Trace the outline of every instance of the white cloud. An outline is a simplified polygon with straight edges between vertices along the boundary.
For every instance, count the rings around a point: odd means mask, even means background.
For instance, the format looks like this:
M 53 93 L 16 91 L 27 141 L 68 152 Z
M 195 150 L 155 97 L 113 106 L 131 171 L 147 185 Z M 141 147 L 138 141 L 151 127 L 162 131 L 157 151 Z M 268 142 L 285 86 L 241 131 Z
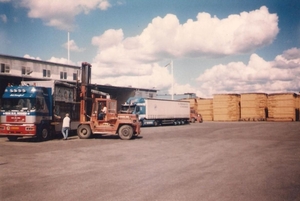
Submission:
M 199 91 L 200 91 L 198 95 L 206 97 L 210 97 L 214 94 L 221 93 L 237 93 L 260 92 L 266 93 L 285 92 L 298 92 L 300 88 L 300 57 L 296 57 L 300 53 L 300 49 L 294 48 L 286 51 L 281 55 L 277 56 L 274 61 L 267 62 L 256 54 L 252 54 L 247 65 L 241 62 L 232 62 L 225 65 L 217 65 L 207 70 L 197 78 Z
M 41 60 L 41 58 L 39 57 L 33 57 L 28 54 L 25 54 L 23 57 L 28 59 Z
M 82 0 L 62 0 L 64 1 L 56 0 L 21 0 L 20 5 L 24 7 L 29 9 L 28 16 L 31 18 L 39 18 L 43 20 L 48 26 L 52 26 L 60 29 L 69 31 L 73 29 L 74 25 L 75 16 L 82 13 L 87 14 L 92 10 L 96 9 L 105 10 L 111 6 L 108 0 L 90 0 L 86 1 Z
M 1 14 L 0 17 L 0 18 L 3 23 L 7 23 L 7 16 L 5 14 Z
M 55 63 L 67 64 L 72 65 L 77 65 L 75 63 L 71 61 L 69 63 L 68 59 L 64 58 L 60 58 L 52 57 L 48 60 L 47 61 Z
M 203 57 L 204 56 L 211 57 L 233 55 L 247 53 L 272 43 L 279 31 L 278 24 L 278 18 L 276 14 L 270 14 L 265 6 L 250 12 L 243 12 L 238 15 L 231 15 L 224 19 L 219 19 L 216 17 L 212 17 L 207 13 L 199 13 L 196 20 L 189 19 L 186 23 L 181 24 L 175 15 L 169 14 L 163 18 L 159 17 L 154 18 L 142 32 L 139 36 L 125 38 L 122 29 L 115 30 L 111 29 L 106 31 L 101 35 L 93 37 L 91 43 L 98 47 L 98 53 L 95 57 L 93 63 L 94 78 L 95 82 L 102 84 L 115 83 L 124 86 L 131 85 L 135 87 L 153 88 L 151 87 L 162 88 L 171 87 L 169 78 L 171 77 L 169 72 L 164 68 L 157 65 L 171 58 Z M 175 83 L 175 93 L 185 92 L 194 92 L 201 93 L 202 90 L 198 90 L 189 85 L 179 85 Z M 249 77 L 254 77 L 251 79 L 256 79 L 260 76 L 250 74 Z M 135 76 L 141 78 L 138 83 L 133 77 Z M 232 63 L 232 68 L 238 68 L 236 64 Z M 159 76 L 162 73 L 163 77 Z
M 74 40 L 70 40 L 69 43 L 69 50 L 75 52 L 82 52 L 86 49 L 84 48 L 79 48 L 75 42 Z M 67 42 L 63 44 L 63 47 L 66 49 L 68 49 L 68 42 Z
M 106 31 L 105 30 L 104 34 L 100 35 L 101 36 L 96 36 L 92 38 L 92 43 L 94 46 L 98 46 L 99 50 L 102 51 L 105 49 L 112 47 L 119 44 L 123 41 L 123 32 L 121 29 L 117 30 L 110 29 Z

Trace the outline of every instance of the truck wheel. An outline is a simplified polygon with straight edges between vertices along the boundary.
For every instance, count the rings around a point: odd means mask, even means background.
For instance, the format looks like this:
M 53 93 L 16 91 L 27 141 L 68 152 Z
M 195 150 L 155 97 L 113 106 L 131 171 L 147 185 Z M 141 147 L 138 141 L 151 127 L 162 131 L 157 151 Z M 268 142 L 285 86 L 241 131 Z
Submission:
M 80 139 L 86 139 L 90 138 L 92 133 L 91 132 L 90 126 L 88 125 L 80 125 L 77 130 L 77 134 Z
M 18 137 L 19 136 L 9 136 L 7 137 L 9 141 L 17 141 Z
M 38 134 L 38 141 L 45 141 L 49 139 L 50 137 L 50 133 L 46 127 L 44 127 L 41 129 L 41 133 Z
M 119 137 L 123 140 L 128 140 L 132 138 L 133 136 L 133 128 L 131 126 L 127 125 L 122 125 L 119 129 L 118 134 L 119 132 Z

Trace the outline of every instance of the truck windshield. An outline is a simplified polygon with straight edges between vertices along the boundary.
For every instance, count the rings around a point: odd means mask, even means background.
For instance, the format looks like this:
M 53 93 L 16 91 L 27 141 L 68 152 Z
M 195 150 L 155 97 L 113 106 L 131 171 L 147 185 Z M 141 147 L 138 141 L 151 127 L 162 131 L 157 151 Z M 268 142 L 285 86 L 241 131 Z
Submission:
M 121 109 L 121 113 L 134 114 L 138 112 L 139 112 L 139 106 L 135 105 L 122 105 Z
M 2 99 L 2 103 L 1 108 L 2 111 L 21 110 L 33 110 L 35 109 L 35 105 L 36 99 L 34 98 L 8 98 L 6 99 Z

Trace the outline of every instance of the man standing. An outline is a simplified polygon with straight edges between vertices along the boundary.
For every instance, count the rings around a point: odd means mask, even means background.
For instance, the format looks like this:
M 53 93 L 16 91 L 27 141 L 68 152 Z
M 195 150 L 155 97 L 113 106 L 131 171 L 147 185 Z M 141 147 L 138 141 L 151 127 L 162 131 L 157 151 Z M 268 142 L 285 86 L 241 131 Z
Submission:
M 69 115 L 67 112 L 63 120 L 62 128 L 62 132 L 64 140 L 67 140 L 68 138 L 68 132 L 70 128 L 70 120 Z

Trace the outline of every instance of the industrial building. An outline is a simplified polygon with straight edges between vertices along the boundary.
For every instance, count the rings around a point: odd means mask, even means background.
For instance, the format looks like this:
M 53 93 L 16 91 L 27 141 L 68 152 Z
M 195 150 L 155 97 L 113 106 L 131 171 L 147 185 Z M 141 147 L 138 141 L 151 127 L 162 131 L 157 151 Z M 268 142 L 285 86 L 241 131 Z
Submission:
M 81 77 L 81 68 L 82 67 L 78 66 L 56 63 L 39 60 L 25 58 L 0 54 L 0 78 L 1 82 L 0 87 L 0 94 L 2 95 L 5 89 L 8 84 L 19 85 L 21 81 L 44 80 L 58 80 L 70 83 L 74 83 L 78 82 Z M 153 89 L 148 89 L 129 87 L 125 87 L 106 85 L 98 85 L 98 84 L 94 86 L 100 91 L 110 94 L 111 98 L 118 100 L 118 109 L 122 103 L 124 103 L 129 97 L 136 96 L 148 98 L 152 98 L 156 97 L 157 90 Z

